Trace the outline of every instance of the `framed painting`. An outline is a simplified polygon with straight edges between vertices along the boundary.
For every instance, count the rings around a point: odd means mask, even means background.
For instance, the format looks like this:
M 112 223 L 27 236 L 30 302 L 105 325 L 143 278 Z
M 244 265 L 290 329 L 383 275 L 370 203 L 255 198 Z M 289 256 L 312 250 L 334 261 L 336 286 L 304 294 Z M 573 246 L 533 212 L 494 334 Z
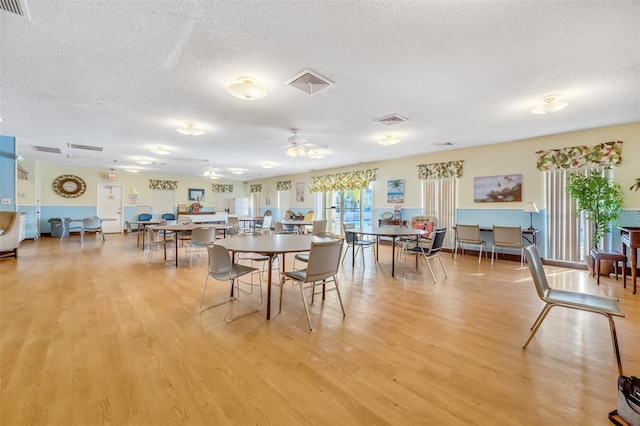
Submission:
M 387 180 L 387 203 L 404 203 L 405 184 L 405 180 Z
M 197 189 L 189 188 L 188 191 L 188 197 L 189 201 L 194 201 L 201 202 L 205 200 L 205 190 L 203 189 Z
M 304 202 L 305 196 L 304 198 L 305 192 L 305 183 L 303 182 L 298 182 L 300 183 L 296 183 L 296 202 Z
M 479 203 L 504 202 L 518 202 L 522 201 L 522 174 L 515 174 L 511 175 L 507 175 L 480 177 L 474 177 L 474 202 Z

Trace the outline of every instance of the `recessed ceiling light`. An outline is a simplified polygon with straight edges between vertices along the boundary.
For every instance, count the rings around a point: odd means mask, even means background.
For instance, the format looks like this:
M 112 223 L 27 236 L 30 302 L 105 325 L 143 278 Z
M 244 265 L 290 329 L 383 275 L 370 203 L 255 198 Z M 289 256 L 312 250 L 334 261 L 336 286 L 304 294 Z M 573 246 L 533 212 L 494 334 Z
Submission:
M 201 129 L 202 128 L 197 128 L 197 123 L 193 122 L 187 122 L 184 127 L 180 127 L 175 130 L 179 132 L 179 133 L 190 136 L 196 136 L 201 135 L 205 133 L 205 130 Z
M 150 148 L 150 151 L 155 154 L 162 155 L 169 155 L 171 152 L 161 146 L 157 146 Z
M 150 160 L 145 158 L 140 158 L 135 160 L 134 160 L 137 164 L 146 165 L 152 164 L 154 162 Z
M 275 164 L 270 162 L 262 162 L 261 164 L 260 162 L 260 167 L 268 169 L 276 167 L 275 166 Z

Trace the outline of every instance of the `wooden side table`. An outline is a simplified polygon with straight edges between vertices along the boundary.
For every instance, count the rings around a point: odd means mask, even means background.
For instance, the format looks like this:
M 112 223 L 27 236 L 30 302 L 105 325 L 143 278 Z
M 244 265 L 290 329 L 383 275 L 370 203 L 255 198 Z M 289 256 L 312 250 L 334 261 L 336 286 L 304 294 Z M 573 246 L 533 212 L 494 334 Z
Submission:
M 624 288 L 626 288 L 626 256 L 618 251 L 613 251 L 601 250 L 594 248 L 590 252 L 592 259 L 592 276 L 597 274 L 597 285 L 601 284 L 600 283 L 600 265 L 602 260 L 609 260 L 614 262 L 614 266 L 616 281 L 618 278 L 618 262 L 622 262 L 622 267 Z

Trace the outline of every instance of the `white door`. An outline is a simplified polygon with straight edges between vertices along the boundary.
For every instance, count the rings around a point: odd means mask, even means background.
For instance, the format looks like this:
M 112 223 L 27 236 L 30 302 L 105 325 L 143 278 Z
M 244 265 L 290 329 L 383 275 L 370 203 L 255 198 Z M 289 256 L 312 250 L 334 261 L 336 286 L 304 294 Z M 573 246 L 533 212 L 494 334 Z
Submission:
M 123 185 L 113 184 L 107 184 L 99 183 L 97 189 L 97 216 L 103 219 L 102 228 L 105 233 L 121 233 L 123 229 L 123 220 L 122 216 L 123 204 Z

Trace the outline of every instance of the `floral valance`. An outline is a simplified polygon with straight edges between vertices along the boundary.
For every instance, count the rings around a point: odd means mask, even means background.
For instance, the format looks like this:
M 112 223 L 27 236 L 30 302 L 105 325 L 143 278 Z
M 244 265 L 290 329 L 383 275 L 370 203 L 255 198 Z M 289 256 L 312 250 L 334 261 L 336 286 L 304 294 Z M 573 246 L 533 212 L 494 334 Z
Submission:
M 212 184 L 212 191 L 218 193 L 229 193 L 233 192 L 233 185 L 227 184 Z
M 254 185 L 250 185 L 250 193 L 260 193 L 262 190 L 262 185 L 260 184 L 256 184 Z
M 312 181 L 308 188 L 310 192 L 323 192 L 339 190 L 346 190 L 365 189 L 369 186 L 369 182 L 375 180 L 376 174 L 375 169 L 368 169 L 359 171 L 340 173 L 321 176 L 316 177 L 312 177 Z
M 149 179 L 149 188 L 151 189 L 166 190 L 174 190 L 178 188 L 178 181 L 160 180 Z
M 457 160 L 455 161 L 418 165 L 419 171 L 418 179 L 442 179 L 456 177 L 462 177 L 463 173 L 463 164 L 464 160 Z
M 578 168 L 588 166 L 611 166 L 621 163 L 621 153 L 622 141 L 611 141 L 592 146 L 582 146 L 570 147 L 559 149 L 543 150 L 535 152 L 538 156 L 537 165 L 537 170 L 544 171 L 559 169 Z
M 279 191 L 283 191 L 290 190 L 291 188 L 291 180 L 287 180 L 289 181 L 280 181 L 276 182 L 276 190 Z

